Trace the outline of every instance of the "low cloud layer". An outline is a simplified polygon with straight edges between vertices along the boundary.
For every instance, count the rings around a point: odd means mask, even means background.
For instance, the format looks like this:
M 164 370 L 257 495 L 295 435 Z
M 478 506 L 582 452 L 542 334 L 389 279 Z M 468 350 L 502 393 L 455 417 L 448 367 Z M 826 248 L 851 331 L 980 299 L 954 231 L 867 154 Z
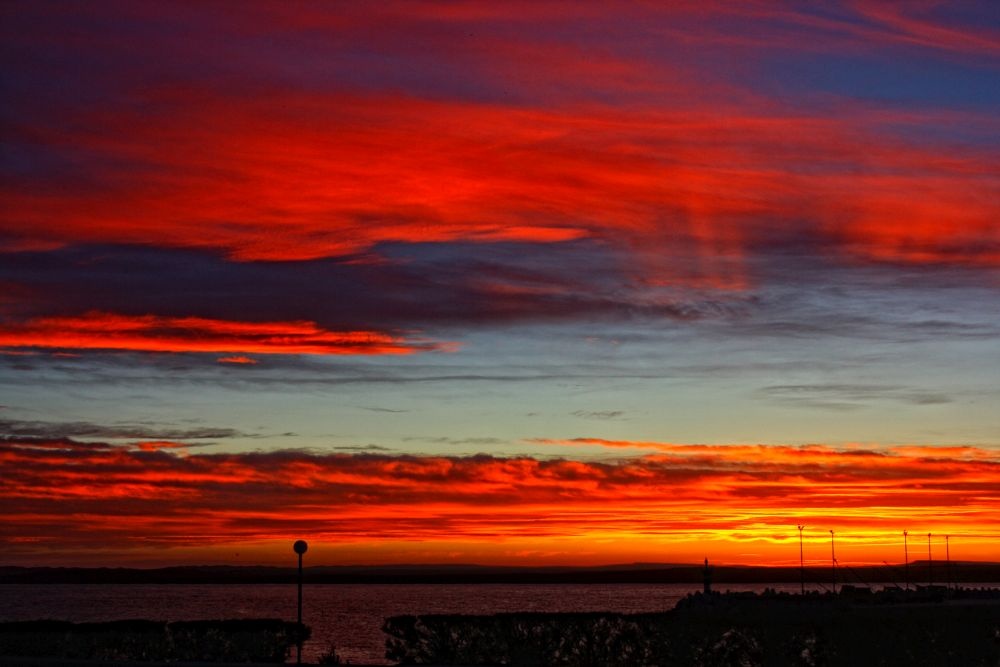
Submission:
M 598 534 L 642 541 L 642 536 L 670 536 L 677 540 L 769 540 L 797 521 L 827 525 L 842 533 L 845 542 L 886 539 L 904 526 L 916 524 L 971 540 L 1000 540 L 998 485 L 1000 481 L 1000 452 L 970 447 L 902 447 L 878 449 L 749 445 L 694 445 L 591 440 L 543 442 L 550 445 L 653 449 L 644 455 L 608 460 L 543 459 L 526 457 L 392 455 L 372 452 L 351 454 L 290 450 L 237 454 L 191 452 L 168 443 L 109 444 L 68 439 L 7 438 L 0 445 L 0 461 L 5 472 L 0 488 L 5 514 L 1 536 L 8 554 L 86 553 L 113 541 L 127 552 L 210 544 L 219 547 L 284 540 L 302 533 L 329 544 L 357 541 L 390 544 L 435 541 L 459 543 L 529 539 L 543 542 Z

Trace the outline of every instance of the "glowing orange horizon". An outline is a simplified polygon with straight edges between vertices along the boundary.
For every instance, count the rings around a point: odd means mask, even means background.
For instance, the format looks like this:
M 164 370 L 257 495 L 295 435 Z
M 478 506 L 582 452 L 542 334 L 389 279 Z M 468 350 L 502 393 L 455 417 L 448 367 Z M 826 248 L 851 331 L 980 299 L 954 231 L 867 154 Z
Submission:
M 195 557 L 213 561 L 239 551 L 265 561 L 281 560 L 287 540 L 306 535 L 331 562 L 542 562 L 576 564 L 641 561 L 688 562 L 709 555 L 717 562 L 766 565 L 793 564 L 798 524 L 810 526 L 805 537 L 822 563 L 819 547 L 835 530 L 840 562 L 873 563 L 895 559 L 901 529 L 952 536 L 953 560 L 997 560 L 1000 553 L 1000 452 L 972 447 L 938 448 L 913 446 L 873 450 L 755 445 L 662 445 L 663 451 L 652 455 L 607 460 L 325 454 L 295 450 L 233 454 L 190 453 L 179 443 L 102 444 L 65 440 L 9 439 L 0 446 L 0 463 L 7 472 L 0 493 L 7 511 L 1 534 L 8 562 L 92 562 L 114 557 L 124 562 L 168 562 Z M 113 557 L 106 545 L 119 545 Z

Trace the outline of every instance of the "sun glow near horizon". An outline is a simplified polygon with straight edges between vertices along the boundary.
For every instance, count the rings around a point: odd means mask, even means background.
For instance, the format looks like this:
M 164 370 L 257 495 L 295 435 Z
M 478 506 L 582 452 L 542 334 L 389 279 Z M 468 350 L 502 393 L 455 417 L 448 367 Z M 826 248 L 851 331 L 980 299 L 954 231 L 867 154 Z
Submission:
M 825 558 L 830 529 L 835 531 L 840 562 L 871 563 L 897 559 L 902 528 L 931 532 L 942 549 L 945 535 L 954 537 L 955 559 L 995 560 L 998 533 L 987 530 L 997 512 L 998 453 L 978 448 L 897 447 L 873 450 L 753 445 L 697 445 L 634 443 L 658 453 L 626 458 L 574 460 L 560 458 L 321 453 L 301 450 L 237 453 L 205 453 L 168 442 L 116 445 L 65 440 L 19 439 L 0 443 L 0 460 L 14 472 L 6 479 L 8 562 L 95 561 L 170 563 L 193 557 L 231 563 L 230 553 L 254 554 L 268 562 L 284 560 L 284 542 L 300 534 L 318 545 L 311 559 L 318 563 L 464 562 L 490 564 L 600 564 L 637 561 L 696 562 L 709 553 L 715 562 L 774 566 L 798 557 L 796 524 L 806 524 L 805 541 L 813 560 Z M 64 514 L 67 501 L 74 506 L 70 518 Z

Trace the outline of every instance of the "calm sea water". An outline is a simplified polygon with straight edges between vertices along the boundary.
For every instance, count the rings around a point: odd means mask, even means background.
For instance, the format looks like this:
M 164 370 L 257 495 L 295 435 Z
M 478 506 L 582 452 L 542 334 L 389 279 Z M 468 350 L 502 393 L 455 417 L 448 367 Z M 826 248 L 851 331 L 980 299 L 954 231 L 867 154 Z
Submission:
M 642 585 L 624 584 L 576 584 L 532 585 L 501 584 L 453 585 L 394 584 L 380 585 L 316 584 L 305 587 L 303 621 L 312 627 L 312 639 L 303 649 L 303 660 L 312 661 L 333 642 L 340 656 L 354 663 L 386 664 L 381 627 L 384 617 L 408 614 L 452 613 L 478 614 L 526 611 L 562 612 L 607 611 L 630 613 L 670 610 L 679 599 L 700 587 L 687 584 Z M 0 588 L 0 620 L 54 619 L 76 621 L 99 621 L 123 619 L 188 620 L 251 617 L 296 618 L 296 589 L 289 585 L 5 585 Z M 790 592 L 798 592 L 798 584 L 720 585 L 719 589 L 762 591 L 765 586 Z

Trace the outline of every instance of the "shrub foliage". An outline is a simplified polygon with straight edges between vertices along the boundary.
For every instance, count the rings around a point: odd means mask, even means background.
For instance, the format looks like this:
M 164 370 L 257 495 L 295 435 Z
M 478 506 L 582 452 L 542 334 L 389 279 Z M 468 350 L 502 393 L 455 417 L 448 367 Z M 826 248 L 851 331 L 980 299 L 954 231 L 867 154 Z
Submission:
M 850 606 L 833 603 L 793 603 L 771 604 L 764 598 L 744 604 L 695 606 L 654 614 L 573 613 L 569 614 L 522 613 L 475 616 L 448 615 L 398 616 L 386 619 L 383 630 L 388 635 L 386 657 L 401 664 L 563 666 L 570 667 L 713 666 L 755 666 L 954 665 L 1000 665 L 1000 605 L 970 605 Z
M 109 661 L 154 661 L 262 662 L 283 663 L 301 635 L 303 641 L 309 637 L 309 627 L 275 619 L 220 620 L 167 622 L 143 620 L 130 620 L 95 623 L 76 623 L 50 620 L 0 623 L 0 656 L 39 657 Z

